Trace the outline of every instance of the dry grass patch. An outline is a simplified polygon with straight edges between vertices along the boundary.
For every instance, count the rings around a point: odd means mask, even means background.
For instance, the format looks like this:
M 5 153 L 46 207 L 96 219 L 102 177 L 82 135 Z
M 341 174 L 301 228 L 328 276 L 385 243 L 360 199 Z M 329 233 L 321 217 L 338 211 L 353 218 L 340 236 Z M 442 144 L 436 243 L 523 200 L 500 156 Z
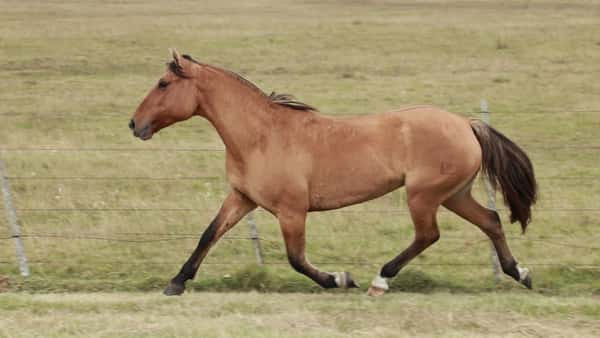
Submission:
M 182 297 L 168 298 L 155 294 L 138 294 L 112 293 L 108 294 L 51 294 L 41 295 L 13 294 L 0 296 L 0 309 L 3 313 L 0 323 L 0 334 L 11 337 L 52 336 L 132 336 L 275 337 L 279 336 L 300 337 L 345 337 L 350 336 L 373 337 L 422 336 L 450 337 L 467 336 L 540 336 L 549 337 L 568 336 L 589 337 L 600 334 L 600 307 L 597 299 L 574 297 L 549 298 L 532 294 L 513 295 L 491 294 L 469 296 L 440 293 L 425 295 L 407 293 L 387 295 L 377 299 L 354 293 L 331 295 L 236 293 L 191 293 Z

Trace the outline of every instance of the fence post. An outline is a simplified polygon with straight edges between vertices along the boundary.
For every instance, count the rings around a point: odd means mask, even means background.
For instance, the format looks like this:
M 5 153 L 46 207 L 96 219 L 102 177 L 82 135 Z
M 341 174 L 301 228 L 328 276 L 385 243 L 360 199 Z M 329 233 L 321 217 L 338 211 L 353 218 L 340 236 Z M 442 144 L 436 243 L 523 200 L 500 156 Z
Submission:
M 252 240 L 254 244 L 257 261 L 258 265 L 263 265 L 264 263 L 260 241 L 256 224 L 253 214 L 251 211 L 246 217 L 247 222 L 249 226 L 250 239 Z
M 0 175 L 1 187 L 3 195 L 4 205 L 8 222 L 11 227 L 12 237 L 15 241 L 16 254 L 18 259 L 20 272 L 23 277 L 28 277 L 30 273 L 24 248 L 21 238 L 17 216 L 12 201 L 10 186 L 6 173 L 4 163 L 2 159 L 0 159 Z
M 502 276 L 502 272 L 497 252 L 492 242 L 490 240 L 490 254 L 492 263 L 492 267 L 495 278 L 497 282 L 501 280 Z M 492 210 L 496 211 L 495 190 L 492 185 L 487 178 L 484 178 L 485 185 L 488 196 L 487 207 Z M 485 99 L 481 99 L 480 103 L 480 107 L 482 119 L 486 124 L 490 125 L 490 115 L 487 102 Z

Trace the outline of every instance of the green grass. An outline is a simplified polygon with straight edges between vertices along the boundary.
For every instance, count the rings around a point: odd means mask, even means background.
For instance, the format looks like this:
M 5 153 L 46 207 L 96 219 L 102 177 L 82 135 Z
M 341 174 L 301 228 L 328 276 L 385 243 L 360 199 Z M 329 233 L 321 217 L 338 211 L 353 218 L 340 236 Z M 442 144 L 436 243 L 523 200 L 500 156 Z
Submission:
M 599 211 L 600 197 L 598 133 L 600 126 L 600 69 L 599 2 L 509 1 L 399 3 L 390 1 L 264 1 L 231 4 L 220 1 L 163 3 L 159 1 L 106 2 L 82 1 L 57 1 L 42 3 L 0 0 L 0 149 L 41 147 L 62 148 L 222 148 L 221 140 L 207 122 L 197 118 L 164 130 L 150 142 L 142 143 L 132 137 L 126 125 L 134 109 L 164 70 L 168 47 L 176 47 L 200 60 L 238 71 L 265 90 L 289 92 L 327 114 L 361 114 L 391 110 L 410 103 L 435 104 L 466 116 L 477 116 L 480 98 L 489 100 L 493 125 L 527 149 L 536 168 L 542 194 L 526 237 L 520 235 L 518 225 L 504 225 L 515 257 L 532 270 L 537 294 L 596 296 L 600 294 Z M 26 280 L 18 276 L 12 241 L 0 240 L 0 276 L 9 279 L 0 288 L 27 292 L 104 291 L 158 291 L 172 277 L 194 247 L 198 236 L 216 212 L 225 193 L 223 152 L 140 151 L 136 152 L 65 152 L 12 150 L 0 152 L 11 177 L 207 177 L 202 179 L 165 180 L 121 179 L 77 180 L 10 179 L 24 233 L 143 240 L 171 237 L 146 235 L 142 233 L 187 234 L 178 240 L 157 242 L 119 242 L 88 239 L 28 237 L 24 240 L 33 275 Z M 410 243 L 412 231 L 402 190 L 374 201 L 344 210 L 313 214 L 308 218 L 308 258 L 326 271 L 351 271 L 365 287 L 378 269 Z M 516 297 L 524 295 L 521 286 L 506 279 L 496 284 L 490 274 L 488 241 L 477 229 L 445 211 L 439 215 L 442 240 L 410 264 L 392 283 L 392 292 L 480 294 L 493 291 Z M 251 290 L 297 292 L 321 292 L 317 287 L 288 267 L 277 221 L 263 210 L 256 213 L 267 267 L 256 267 L 252 242 L 228 238 L 217 245 L 189 289 L 193 290 Z M 155 209 L 143 211 L 44 211 L 39 208 Z M 244 221 L 229 234 L 233 237 L 247 237 L 248 230 Z M 0 237 L 9 236 L 8 224 L 0 217 Z M 396 209 L 399 213 L 379 213 L 375 211 Z M 478 185 L 477 194 L 483 202 L 484 192 Z M 188 212 L 156 209 L 199 209 Z M 597 146 L 579 149 L 567 145 Z
M 506 295 L 493 293 L 458 297 L 452 294 L 438 293 L 425 295 L 412 293 L 394 294 L 375 299 L 362 295 L 340 293 L 318 295 L 243 293 L 216 293 L 204 292 L 173 298 L 150 294 L 123 293 L 93 294 L 48 294 L 44 295 L 14 294 L 0 295 L 0 336 L 17 337 L 45 336 L 50 337 L 86 336 L 119 337 L 243 337 L 395 337 L 414 336 L 439 337 L 518 337 L 529 336 L 560 337 L 592 337 L 600 334 L 600 325 L 597 319 L 600 312 L 600 306 L 597 300 L 581 297 L 558 297 L 550 298 L 533 294 Z

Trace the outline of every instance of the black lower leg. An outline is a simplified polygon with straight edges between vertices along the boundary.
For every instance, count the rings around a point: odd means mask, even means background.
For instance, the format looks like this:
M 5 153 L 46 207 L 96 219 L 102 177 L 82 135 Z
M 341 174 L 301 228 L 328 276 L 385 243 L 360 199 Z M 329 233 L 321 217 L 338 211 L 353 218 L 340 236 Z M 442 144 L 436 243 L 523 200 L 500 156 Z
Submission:
M 391 278 L 396 276 L 403 266 L 402 267 L 401 260 L 401 255 L 400 255 L 395 258 L 383 266 L 380 272 L 380 276 L 386 278 Z
M 178 284 L 182 285 L 188 280 L 194 278 L 197 272 L 200 262 L 201 258 L 205 255 L 215 237 L 218 225 L 217 218 L 215 218 L 204 232 L 201 237 L 197 246 L 193 253 L 182 267 L 179 272 L 172 280 L 172 282 Z
M 395 277 L 402 268 L 416 256 L 439 239 L 439 233 L 434 233 L 430 236 L 416 239 L 410 246 L 397 256 L 389 262 L 383 266 L 380 272 L 380 276 L 386 278 L 390 278 Z
M 520 281 L 520 274 L 517 268 L 518 263 L 514 260 L 506 262 L 502 261 L 501 260 L 501 265 L 504 273 L 510 276 L 517 281 Z
M 305 260 L 295 256 L 288 256 L 288 260 L 290 264 L 296 271 L 305 275 L 310 278 L 322 287 L 325 288 L 334 288 L 338 287 L 334 275 L 323 272 L 321 272 L 309 266 Z
M 503 231 L 499 214 L 495 211 L 489 210 L 490 220 L 484 227 L 479 226 L 491 240 L 498 255 L 503 272 L 517 281 L 521 281 L 520 273 L 517 267 L 518 263 L 511 254 Z

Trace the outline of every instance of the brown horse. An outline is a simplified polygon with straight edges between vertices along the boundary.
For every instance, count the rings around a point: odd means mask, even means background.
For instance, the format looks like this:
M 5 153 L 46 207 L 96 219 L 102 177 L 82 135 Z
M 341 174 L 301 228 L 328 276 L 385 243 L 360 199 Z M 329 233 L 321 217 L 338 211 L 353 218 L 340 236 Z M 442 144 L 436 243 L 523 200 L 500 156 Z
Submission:
M 347 272 L 322 272 L 309 263 L 305 255 L 305 221 L 307 212 L 335 209 L 373 199 L 403 186 L 407 189 L 408 205 L 415 228 L 415 238 L 410 246 L 382 267 L 369 288 L 369 295 L 382 295 L 388 288 L 387 280 L 440 237 L 435 214 L 441 205 L 479 227 L 493 242 L 505 273 L 531 289 L 531 279 L 527 269 L 519 266 L 509 250 L 498 214 L 481 206 L 471 195 L 471 186 L 480 168 L 494 186 L 499 185 L 511 213 L 511 222 L 520 221 L 523 232 L 531 219 L 531 206 L 536 200 L 536 183 L 531 162 L 522 150 L 499 132 L 477 120 L 470 120 L 430 106 L 412 106 L 394 112 L 346 118 L 332 118 L 317 114 L 316 109 L 295 100 L 289 95 L 267 94 L 237 74 L 195 61 L 191 57 L 172 51 L 173 60 L 164 74 L 139 106 L 129 124 L 135 136 L 147 141 L 156 132 L 176 122 L 185 120 L 197 115 L 204 117 L 216 128 L 226 147 L 226 174 L 231 189 L 217 215 L 202 235 L 195 250 L 164 291 L 168 295 L 178 295 L 184 292 L 186 281 L 193 278 L 209 249 L 244 216 L 259 206 L 276 216 L 280 224 L 290 265 L 325 288 L 358 286 Z

